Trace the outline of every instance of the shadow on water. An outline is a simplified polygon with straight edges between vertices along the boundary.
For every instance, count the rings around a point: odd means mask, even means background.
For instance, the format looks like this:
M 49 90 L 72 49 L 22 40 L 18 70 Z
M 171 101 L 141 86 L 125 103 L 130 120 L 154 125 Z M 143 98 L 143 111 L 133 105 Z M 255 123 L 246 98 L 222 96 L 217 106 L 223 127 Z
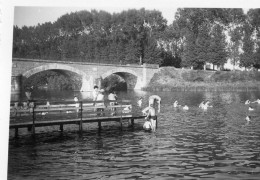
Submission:
M 260 173 L 260 105 L 254 104 L 255 110 L 250 112 L 244 103 L 246 99 L 254 100 L 260 97 L 260 92 L 243 93 L 225 92 L 218 93 L 200 92 L 162 92 L 157 94 L 162 97 L 162 105 L 161 112 L 158 117 L 159 127 L 155 133 L 146 132 L 142 130 L 143 121 L 136 121 L 134 130 L 124 126 L 123 131 L 119 131 L 119 125 L 115 123 L 102 123 L 102 131 L 98 133 L 97 124 L 89 124 L 84 126 L 82 135 L 78 133 L 78 126 L 67 125 L 63 133 L 54 128 L 47 128 L 43 131 L 39 130 L 34 139 L 28 133 L 24 133 L 19 139 L 14 139 L 10 134 L 8 170 L 8 179 L 115 179 L 171 179 L 175 178 L 188 179 L 259 179 Z M 148 97 L 155 93 L 139 91 L 118 92 L 118 97 L 136 101 L 140 96 L 144 97 L 143 109 L 148 103 Z M 204 111 L 198 108 L 199 103 L 203 100 L 209 100 L 214 107 Z M 189 105 L 189 110 L 185 111 L 180 108 L 174 108 L 172 103 L 177 99 L 181 105 Z M 248 123 L 245 119 L 246 115 L 250 115 L 253 119 Z M 74 96 L 64 93 L 69 98 Z

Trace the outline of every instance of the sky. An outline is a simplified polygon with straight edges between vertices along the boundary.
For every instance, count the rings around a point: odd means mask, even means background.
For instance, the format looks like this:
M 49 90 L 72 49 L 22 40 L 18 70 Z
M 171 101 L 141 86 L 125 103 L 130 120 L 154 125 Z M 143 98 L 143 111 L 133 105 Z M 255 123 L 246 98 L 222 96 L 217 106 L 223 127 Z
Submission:
M 100 10 L 104 10 L 112 14 L 112 13 L 116 13 L 121 12 L 125 10 L 133 8 L 138 9 L 143 8 L 140 6 L 141 7 L 136 6 L 122 7 L 86 7 L 88 6 L 82 7 L 38 7 L 22 6 L 18 6 L 14 8 L 14 19 L 13 23 L 19 27 L 26 26 L 34 26 L 38 24 L 39 23 L 41 24 L 47 22 L 55 22 L 58 18 L 67 13 L 85 10 L 91 11 L 93 9 Z M 155 8 L 148 8 L 150 7 L 144 9 L 154 10 L 152 9 L 159 10 L 161 13 L 162 11 L 162 15 L 167 21 L 169 25 L 173 22 L 175 14 L 177 8 L 162 7 L 158 8 L 154 7 Z
M 39 23 L 41 24 L 47 22 L 53 22 L 63 15 L 67 13 L 74 12 L 82 10 L 86 10 L 90 11 L 92 9 L 100 10 L 104 10 L 110 13 L 119 12 L 133 8 L 138 9 L 143 8 L 150 10 L 159 10 L 167 21 L 168 25 L 172 23 L 174 19 L 175 14 L 178 8 L 183 7 L 240 7 L 244 8 L 255 7 L 252 5 L 250 5 L 249 1 L 244 1 L 247 3 L 238 3 L 242 0 L 237 0 L 235 4 L 234 1 L 227 1 L 219 0 L 220 3 L 216 3 L 212 0 L 204 1 L 203 0 L 199 1 L 193 0 L 194 1 L 186 0 L 179 1 L 175 0 L 123 0 L 88 0 L 83 1 L 77 0 L 70 1 L 61 1 L 65 3 L 56 4 L 58 3 L 20 3 L 15 5 L 13 11 L 14 11 L 13 18 L 13 24 L 19 27 L 26 26 L 35 26 Z M 222 4 L 221 2 L 226 2 Z M 230 3 L 227 2 L 234 2 Z
M 163 17 L 167 19 L 169 25 L 172 23 L 177 8 L 209 8 L 213 7 L 218 8 L 242 8 L 246 9 L 253 8 L 260 8 L 260 0 L 0 0 L 0 73 L 1 71 L 0 80 L 1 84 L 0 93 L 0 97 L 1 101 L 0 106 L 0 125 L 1 129 L 0 144 L 1 145 L 0 152 L 0 179 L 7 179 L 8 146 L 9 128 L 9 102 L 10 102 L 12 55 L 12 41 L 13 25 L 17 25 L 18 27 L 27 26 L 33 26 L 47 22 L 54 22 L 61 16 L 67 13 L 83 10 L 92 10 L 90 9 L 103 10 L 111 13 L 131 9 L 137 9 L 144 8 L 148 10 L 152 10 L 154 9 L 162 12 Z

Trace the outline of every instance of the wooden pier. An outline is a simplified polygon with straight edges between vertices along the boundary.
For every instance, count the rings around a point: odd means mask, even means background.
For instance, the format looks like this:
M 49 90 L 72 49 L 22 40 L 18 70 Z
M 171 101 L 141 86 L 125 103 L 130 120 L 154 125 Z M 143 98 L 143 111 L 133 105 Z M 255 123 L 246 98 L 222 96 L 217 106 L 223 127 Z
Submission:
M 15 107 L 11 102 L 10 117 L 10 122 L 9 129 L 15 129 L 15 135 L 17 138 L 19 128 L 28 128 L 28 130 L 31 130 L 33 135 L 35 134 L 35 128 L 38 127 L 60 125 L 60 131 L 63 131 L 63 126 L 69 124 L 77 124 L 79 127 L 79 132 L 83 132 L 83 123 L 98 123 L 98 130 L 100 131 L 102 126 L 101 125 L 102 122 L 115 121 L 119 123 L 122 130 L 122 122 L 126 120 L 128 121 L 129 126 L 134 126 L 134 119 L 142 119 L 146 116 L 132 113 L 132 108 L 131 101 L 127 100 L 122 100 L 120 101 L 116 101 L 116 105 L 114 105 L 115 101 L 82 101 L 74 102 L 70 101 L 56 102 L 50 102 L 51 105 L 45 105 L 39 102 L 34 102 L 34 105 L 25 109 L 21 106 Z

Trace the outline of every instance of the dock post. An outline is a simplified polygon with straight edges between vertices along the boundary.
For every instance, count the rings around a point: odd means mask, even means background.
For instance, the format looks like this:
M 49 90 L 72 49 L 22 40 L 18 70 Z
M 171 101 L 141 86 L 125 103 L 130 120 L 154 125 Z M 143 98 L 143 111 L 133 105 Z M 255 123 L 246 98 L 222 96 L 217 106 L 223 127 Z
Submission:
M 98 130 L 101 131 L 101 121 L 98 121 Z
M 82 122 L 82 101 L 80 101 L 80 117 L 79 130 L 81 134 L 82 132 L 83 127 Z
M 128 119 L 128 125 L 129 127 L 133 127 L 134 125 L 134 118 L 130 118 L 132 119 Z
M 16 127 L 15 130 L 15 138 L 18 138 L 18 127 Z
M 131 124 L 133 128 L 134 125 L 134 118 L 131 118 Z
M 123 127 L 122 129 L 122 110 L 123 112 L 122 105 L 123 101 L 121 101 L 120 105 L 121 103 L 121 109 L 120 107 L 121 111 L 120 124 L 120 129 L 122 132 Z
M 60 124 L 60 131 L 63 132 L 63 124 Z
M 122 119 L 120 119 L 120 130 L 122 131 L 123 128 Z
M 32 132 L 33 137 L 35 134 L 35 116 L 34 107 L 32 107 L 33 111 L 33 119 Z

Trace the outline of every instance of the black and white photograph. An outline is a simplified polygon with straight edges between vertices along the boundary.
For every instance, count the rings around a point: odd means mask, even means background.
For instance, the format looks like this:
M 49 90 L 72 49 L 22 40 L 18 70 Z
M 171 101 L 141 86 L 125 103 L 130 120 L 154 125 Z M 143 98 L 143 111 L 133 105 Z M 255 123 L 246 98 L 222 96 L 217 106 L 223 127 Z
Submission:
M 65 180 L 92 179 L 108 180 L 131 179 L 154 179 L 158 180 L 179 179 L 260 179 L 260 4 L 256 0 L 224 1 L 183 0 L 135 0 L 131 1 L 113 0 L 74 0 L 40 1 L 24 0 L 13 0 L 9 2 L 0 1 L 1 98 L 0 117 L 1 134 L 0 179 L 16 180 L 61 179 Z

